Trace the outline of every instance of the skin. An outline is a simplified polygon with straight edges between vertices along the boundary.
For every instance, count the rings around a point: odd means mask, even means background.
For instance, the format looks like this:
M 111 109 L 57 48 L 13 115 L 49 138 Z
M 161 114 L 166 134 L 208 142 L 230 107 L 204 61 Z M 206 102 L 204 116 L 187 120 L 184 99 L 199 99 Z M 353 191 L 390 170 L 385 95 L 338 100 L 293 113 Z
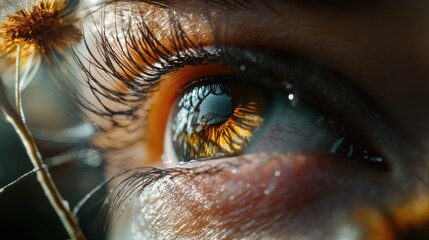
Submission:
M 340 7 L 302 4 L 294 1 L 280 1 L 270 2 L 271 9 L 260 3 L 255 3 L 254 10 L 240 9 L 232 11 L 193 1 L 174 3 L 171 7 L 184 16 L 194 15 L 193 19 L 181 18 L 181 24 L 192 26 L 191 38 L 203 39 L 207 45 L 220 37 L 223 44 L 245 47 L 262 47 L 295 54 L 314 61 L 343 75 L 366 96 L 381 117 L 382 124 L 374 124 L 375 129 L 360 125 L 367 133 L 368 141 L 373 142 L 386 158 L 389 170 L 381 170 L 360 161 L 354 161 L 325 153 L 256 153 L 225 159 L 218 159 L 179 167 L 200 171 L 208 166 L 216 166 L 223 171 L 213 174 L 202 173 L 196 176 L 181 175 L 173 180 L 163 179 L 145 189 L 138 198 L 133 198 L 122 216 L 110 220 L 110 234 L 111 238 L 202 239 L 212 238 L 233 239 L 283 239 L 287 238 L 318 239 L 340 239 L 348 231 L 357 239 L 392 239 L 396 236 L 404 236 L 410 232 L 421 232 L 421 236 L 428 236 L 429 202 L 428 184 L 429 148 L 429 67 L 429 30 L 426 5 L 417 1 L 377 1 L 373 4 L 351 5 Z M 160 158 L 166 151 L 164 144 L 164 130 L 168 120 L 168 112 L 179 88 L 188 81 L 205 74 L 228 72 L 227 68 L 205 67 L 188 67 L 165 77 L 158 89 L 143 106 L 149 122 L 140 131 L 148 134 L 126 152 L 111 154 L 107 171 L 112 173 L 125 169 L 146 166 L 167 167 Z M 106 135 L 101 134 L 94 140 L 99 143 Z M 414 212 L 402 209 L 419 209 Z

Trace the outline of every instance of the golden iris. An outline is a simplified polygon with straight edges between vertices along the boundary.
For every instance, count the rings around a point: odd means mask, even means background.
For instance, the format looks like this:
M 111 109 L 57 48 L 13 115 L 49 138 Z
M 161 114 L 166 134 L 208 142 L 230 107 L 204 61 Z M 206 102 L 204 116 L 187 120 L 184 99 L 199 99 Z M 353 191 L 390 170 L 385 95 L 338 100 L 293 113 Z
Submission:
M 264 119 L 264 113 L 269 105 L 269 95 L 266 89 L 247 83 L 231 79 L 227 79 L 221 78 L 222 81 L 213 82 L 213 78 L 209 81 L 201 81 L 195 86 L 191 86 L 182 96 L 178 101 L 173 115 L 172 128 L 172 139 L 175 152 L 180 162 L 187 162 L 193 160 L 203 160 L 237 155 L 242 153 L 254 135 L 256 130 L 260 128 Z M 200 84 L 203 82 L 212 82 L 205 84 Z

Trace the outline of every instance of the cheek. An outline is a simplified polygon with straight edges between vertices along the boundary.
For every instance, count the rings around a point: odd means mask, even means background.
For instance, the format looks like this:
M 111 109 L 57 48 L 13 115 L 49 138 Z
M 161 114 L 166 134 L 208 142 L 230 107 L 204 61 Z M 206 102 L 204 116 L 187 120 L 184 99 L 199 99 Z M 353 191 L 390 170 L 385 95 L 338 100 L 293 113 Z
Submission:
M 226 236 L 240 238 L 251 236 L 259 237 L 279 237 L 283 236 L 310 237 L 330 228 L 337 216 L 333 213 L 346 211 L 359 202 L 377 202 L 382 204 L 385 200 L 380 193 L 381 186 L 388 188 L 389 184 L 381 179 L 389 179 L 378 172 L 359 163 L 355 163 L 345 159 L 338 159 L 325 155 L 254 154 L 235 158 L 213 161 L 217 167 L 206 170 L 196 170 L 192 173 L 182 174 L 159 181 L 144 190 L 138 199 L 133 199 L 133 207 L 130 211 L 129 226 L 135 234 L 144 238 L 154 238 L 159 239 L 196 237 L 201 238 L 222 238 Z

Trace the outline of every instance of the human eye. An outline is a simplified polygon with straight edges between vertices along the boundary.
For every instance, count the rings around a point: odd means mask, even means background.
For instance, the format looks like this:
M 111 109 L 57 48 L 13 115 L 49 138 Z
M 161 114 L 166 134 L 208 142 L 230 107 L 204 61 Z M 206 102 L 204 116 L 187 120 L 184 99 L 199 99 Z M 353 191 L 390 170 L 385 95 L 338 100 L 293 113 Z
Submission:
M 421 206 L 412 199 L 425 199 L 426 168 L 416 169 L 416 164 L 425 165 L 427 130 L 426 90 L 416 90 L 427 86 L 425 70 L 404 65 L 404 59 L 417 62 L 420 57 L 407 42 L 415 39 L 412 33 L 387 45 L 381 39 L 393 33 L 386 27 L 381 34 L 368 19 L 385 26 L 378 13 L 366 12 L 368 5 L 358 5 L 355 10 L 345 6 L 275 2 L 271 4 L 256 1 L 227 3 L 211 2 L 206 6 L 199 2 L 116 2 L 97 10 L 87 27 L 85 42 L 76 52 L 87 88 L 82 90 L 81 106 L 99 131 L 93 143 L 103 150 L 107 159 L 107 173 L 114 174 L 123 170 L 134 169 L 114 179 L 108 201 L 119 216 L 112 214 L 109 221 L 111 238 L 127 237 L 139 239 L 200 238 L 273 238 L 336 239 L 352 233 L 358 239 L 365 239 L 364 233 L 380 238 L 378 230 L 386 229 L 387 234 L 401 234 L 419 226 L 401 225 L 400 220 L 407 217 L 397 213 L 398 209 Z M 427 210 L 422 210 L 422 215 L 410 214 L 415 221 L 424 223 Z M 389 20 L 396 22 L 390 10 L 385 10 Z M 404 76 L 416 76 L 408 85 Z M 405 110 L 395 107 L 402 104 L 411 108 Z M 366 223 L 372 217 L 376 218 L 374 225 Z
M 355 109 L 346 107 L 348 101 L 358 98 L 358 94 L 350 94 L 344 99 L 339 99 L 340 95 L 329 91 L 335 88 L 341 89 L 344 80 L 340 76 L 317 65 L 289 54 L 275 54 L 271 51 L 262 52 L 257 50 L 241 49 L 225 49 L 220 51 L 229 62 L 229 66 L 237 66 L 235 71 L 230 74 L 213 75 L 191 80 L 183 89 L 179 90 L 180 94 L 172 108 L 170 120 L 167 124 L 165 136 L 164 158 L 166 162 L 185 162 L 207 160 L 261 152 L 323 152 L 346 156 L 351 159 L 360 159 L 369 163 L 381 165 L 386 164 L 381 156 L 374 153 L 351 136 L 351 122 L 348 126 L 336 123 L 334 119 L 345 123 L 347 111 Z M 328 110 L 327 104 L 332 104 L 336 110 Z M 361 102 L 355 108 L 365 103 Z M 235 57 L 237 61 L 230 61 Z M 324 85 L 335 86 L 330 88 Z M 351 85 L 346 87 L 352 89 Z

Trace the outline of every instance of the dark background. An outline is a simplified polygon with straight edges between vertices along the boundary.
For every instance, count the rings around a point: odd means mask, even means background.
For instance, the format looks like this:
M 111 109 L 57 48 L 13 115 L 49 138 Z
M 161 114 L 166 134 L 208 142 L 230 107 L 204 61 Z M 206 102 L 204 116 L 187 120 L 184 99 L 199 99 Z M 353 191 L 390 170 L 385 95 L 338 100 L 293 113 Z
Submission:
M 49 134 L 38 139 L 38 145 L 45 160 L 71 150 L 70 157 L 62 158 L 65 162 L 57 161 L 46 161 L 52 176 L 65 200 L 67 200 L 72 208 L 91 190 L 104 180 L 103 167 L 102 161 L 90 151 L 86 150 L 89 138 L 74 138 L 61 141 L 51 140 L 49 136 L 55 136 L 55 132 L 84 123 L 74 104 L 69 101 L 52 85 L 46 83 L 46 78 L 42 77 L 43 83 L 35 81 L 23 92 L 23 105 L 30 128 L 38 130 L 48 130 Z M 10 187 L 0 194 L 0 231 L 3 236 L 13 236 L 13 239 L 69 239 L 67 234 L 58 217 L 49 203 L 36 179 L 36 174 L 33 174 Z M 16 179 L 33 168 L 18 137 L 0 112 L 0 188 Z M 104 239 L 105 212 L 101 207 L 105 189 L 103 188 L 84 205 L 78 216 L 81 226 L 88 239 Z M 9 92 L 13 93 L 13 88 Z

